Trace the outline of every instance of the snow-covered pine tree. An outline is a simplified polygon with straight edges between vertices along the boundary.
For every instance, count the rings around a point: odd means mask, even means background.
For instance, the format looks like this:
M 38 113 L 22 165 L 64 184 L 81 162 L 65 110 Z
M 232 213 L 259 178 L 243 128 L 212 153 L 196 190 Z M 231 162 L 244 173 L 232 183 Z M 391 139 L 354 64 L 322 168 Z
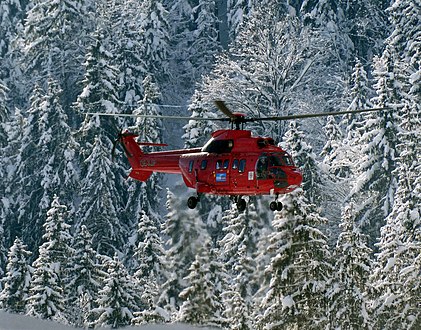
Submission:
M 397 167 L 395 171 L 398 179 L 395 201 L 390 214 L 386 219 L 386 224 L 381 230 L 380 240 L 377 245 L 380 251 L 377 257 L 377 265 L 372 279 L 374 288 L 373 305 L 375 319 L 378 326 L 387 329 L 416 329 L 420 324 L 419 300 L 421 283 L 419 275 L 420 270 L 421 232 L 421 181 L 418 174 L 421 167 L 419 159 L 421 142 L 419 129 L 421 125 L 419 116 L 420 110 L 419 104 L 405 102 L 404 106 L 401 112 L 401 121 L 398 136 L 398 143 L 397 148 L 400 153 L 397 159 Z
M 42 224 L 45 220 L 46 211 L 50 206 L 54 195 L 59 196 L 65 204 L 70 206 L 70 211 L 73 211 L 72 203 L 78 180 L 78 173 L 74 157 L 78 146 L 73 137 L 71 129 L 68 124 L 68 118 L 60 102 L 62 91 L 55 80 L 49 79 L 46 93 L 39 87 L 35 85 L 27 118 L 23 128 L 16 172 L 13 181 L 16 191 L 12 194 L 16 194 L 14 208 L 17 225 L 14 229 L 27 242 L 30 249 L 39 245 L 42 234 Z M 16 235 L 12 230 L 10 235 Z
M 333 116 L 328 116 L 327 119 L 326 125 L 324 126 L 324 130 L 326 138 L 326 142 L 324 146 L 320 155 L 323 159 L 322 163 L 327 167 L 326 171 L 336 177 L 342 178 L 347 176 L 347 174 L 343 169 L 341 165 L 343 161 L 341 158 L 341 147 L 343 143 L 343 135 L 341 129 Z
M 114 62 L 119 69 L 119 81 L 121 82 L 120 97 L 122 104 L 122 112 L 127 113 L 131 113 L 141 99 L 143 94 L 143 89 L 142 82 L 148 71 L 146 60 L 142 57 L 144 46 L 142 43 L 143 33 L 141 26 L 142 22 L 141 17 L 141 10 L 142 2 L 136 1 L 116 1 L 113 5 L 112 10 L 102 13 L 101 18 L 104 28 L 108 28 L 113 40 L 112 51 L 115 56 Z M 113 22 L 110 27 L 109 21 Z
M 85 69 L 85 74 L 82 83 L 83 89 L 74 105 L 75 109 L 82 114 L 87 112 L 112 113 L 120 113 L 121 104 L 120 95 L 121 85 L 119 81 L 119 71 L 115 64 L 115 56 L 112 52 L 110 37 L 104 28 L 98 28 L 91 36 L 92 40 L 87 52 L 84 65 Z M 107 136 L 110 140 L 114 139 L 116 133 L 115 123 L 113 118 L 101 118 L 101 120 L 96 116 L 86 116 L 82 128 L 83 138 L 92 144 L 93 137 L 101 132 Z M 83 155 L 87 155 L 89 148 L 89 144 L 86 148 L 82 145 L 83 150 Z
M 25 14 L 25 6 L 28 1 L 18 0 L 6 0 L 1 2 L 0 7 L 0 11 L 2 14 L 0 16 L 0 85 L 2 80 L 6 84 L 11 88 L 11 108 L 19 106 L 18 100 L 21 101 L 21 97 L 20 93 L 24 83 L 21 78 L 22 73 L 18 64 L 17 64 L 20 53 L 20 49 L 16 41 L 18 37 L 22 32 Z
M 396 145 L 397 139 L 397 114 L 393 111 L 381 111 L 376 113 L 370 113 L 363 116 L 365 120 L 361 130 L 362 134 L 359 142 L 362 153 L 362 157 L 354 160 L 358 163 L 357 170 L 357 177 L 350 193 L 351 197 L 357 198 L 359 205 L 357 219 L 365 232 L 370 235 L 371 243 L 379 236 L 379 229 L 384 223 L 384 219 L 391 212 L 397 182 L 395 173 L 397 152 Z M 395 105 L 400 102 L 396 87 L 398 83 L 392 57 L 393 53 L 390 49 L 385 51 L 381 58 L 376 58 L 374 75 L 377 82 L 375 86 L 377 95 L 373 100 L 373 104 L 379 107 Z
M 92 247 L 92 238 L 86 226 L 82 225 L 79 231 L 76 233 L 73 245 L 74 252 L 70 260 L 69 274 L 65 290 L 68 304 L 66 310 L 67 318 L 70 324 L 79 327 L 85 327 L 89 325 L 89 317 L 91 309 L 96 308 L 96 301 L 98 297 L 98 292 L 102 286 L 102 281 L 107 274 L 103 272 L 96 253 Z
M 19 238 L 16 238 L 9 250 L 6 268 L 6 275 L 1 279 L 4 287 L 0 294 L 0 308 L 13 313 L 25 313 L 32 269 L 29 263 L 29 258 L 32 253 L 26 250 L 28 249 Z
M 0 195 L 1 204 L 0 205 L 0 276 L 1 279 L 3 275 L 3 271 L 7 257 L 7 250 L 5 246 L 6 239 L 5 230 L 5 225 L 6 215 L 8 211 L 8 200 L 5 195 L 8 184 L 8 162 L 6 150 L 8 142 L 6 122 L 9 121 L 9 114 L 8 109 L 6 105 L 6 99 L 7 89 L 0 80 L 0 151 L 3 156 L 0 160 L 0 191 L 5 192 Z M 0 287 L 1 290 L 1 284 Z
M 44 225 L 45 233 L 43 236 L 44 242 L 39 248 L 39 257 L 34 261 L 33 266 L 34 270 L 29 290 L 27 314 L 33 316 L 44 319 L 50 319 L 66 323 L 65 312 L 65 301 L 64 290 L 65 284 L 68 274 L 69 258 L 72 254 L 71 245 L 70 226 L 66 223 L 67 217 L 67 207 L 60 204 L 58 197 L 56 196 L 51 203 L 51 207 L 47 213 L 47 218 Z
M 141 293 L 140 296 L 146 307 L 143 311 L 134 314 L 135 318 L 132 321 L 133 324 L 141 324 L 153 322 L 155 323 L 167 321 L 168 316 L 161 312 L 161 308 L 157 306 L 157 302 L 161 285 L 163 284 L 166 278 L 166 270 L 164 257 L 165 251 L 160 237 L 159 224 L 151 219 L 145 212 L 142 212 L 139 219 L 136 243 L 137 244 L 133 258 L 136 258 L 136 263 L 134 278 Z
M 227 19 L 229 31 L 229 34 L 231 41 L 235 40 L 236 35 L 238 34 L 242 24 L 249 14 L 251 10 L 253 1 L 245 0 L 227 0 Z
M 133 313 L 137 311 L 141 308 L 141 304 L 140 299 L 137 293 L 132 279 L 123 265 L 115 254 L 114 258 L 109 260 L 108 265 L 108 275 L 105 280 L 103 289 L 100 290 L 98 294 L 99 296 L 96 303 L 98 307 L 91 310 L 91 316 L 94 320 L 89 326 L 109 326 L 113 328 L 116 328 L 130 325 L 133 318 Z
M 96 116 L 87 116 L 83 124 L 80 135 L 81 143 L 81 156 L 85 165 L 81 168 L 83 177 L 81 193 L 81 201 L 76 222 L 76 228 L 85 225 L 93 237 L 93 248 L 99 253 L 112 256 L 116 250 L 121 250 L 124 245 L 125 237 L 130 229 L 131 225 L 124 210 L 127 196 L 127 183 L 125 179 L 126 175 L 122 158 L 111 163 L 110 152 L 113 147 L 113 141 L 117 132 L 114 118 L 100 118 Z M 75 104 L 75 108 L 82 113 L 89 112 L 119 113 L 121 104 L 120 98 L 120 84 L 118 80 L 118 68 L 114 65 L 115 57 L 111 52 L 110 37 L 105 29 L 99 27 L 92 36 L 93 41 L 89 49 L 85 63 L 86 73 L 82 83 L 84 87 Z
M 37 142 L 37 157 L 43 159 L 44 164 L 40 168 L 41 186 L 43 190 L 40 206 L 43 209 L 51 203 L 52 196 L 57 195 L 65 204 L 70 206 L 73 201 L 79 179 L 78 170 L 78 164 L 75 164 L 76 151 L 79 147 L 74 138 L 72 130 L 69 124 L 69 120 L 61 104 L 61 97 L 63 91 L 57 82 L 50 78 L 47 83 L 47 90 L 40 111 L 38 124 L 40 136 Z M 70 211 L 75 211 L 72 206 Z
M 256 280 L 255 276 L 257 267 L 254 258 L 257 251 L 257 244 L 259 240 L 260 226 L 258 223 L 258 218 L 253 204 L 249 204 L 247 210 L 243 213 L 238 213 L 235 204 L 231 209 L 226 211 L 222 221 L 225 226 L 223 230 L 225 235 L 218 243 L 219 247 L 218 257 L 227 270 L 226 273 L 227 280 L 226 288 L 222 295 L 223 302 L 226 307 L 224 314 L 227 322 L 232 328 L 239 329 L 251 329 L 252 323 L 252 298 L 256 290 Z
M 336 74 L 340 74 L 349 70 L 349 64 L 352 59 L 351 56 L 354 46 L 343 26 L 346 21 L 341 5 L 342 5 L 341 1 L 333 0 L 325 0 L 321 1 L 317 0 L 312 0 L 308 1 L 303 1 L 301 7 L 299 8 L 304 24 L 309 26 L 313 29 L 317 29 L 326 39 L 333 46 L 327 50 L 331 58 L 337 60 L 333 63 L 331 63 L 330 58 L 325 58 L 329 60 L 321 65 L 325 66 L 336 66 Z M 330 96 L 331 102 L 334 98 L 333 92 Z
M 201 242 L 205 247 L 196 255 L 195 259 L 188 270 L 188 274 L 184 279 L 186 282 L 186 288 L 180 293 L 180 297 L 183 301 L 177 319 L 178 321 L 199 326 L 220 326 L 224 324 L 222 305 L 220 303 L 220 298 L 215 293 L 215 283 L 212 279 L 212 271 L 210 268 L 210 256 L 208 250 L 210 247 L 210 240 Z
M 1 8 L 2 15 L 0 17 L 0 59 L 5 59 L 7 54 L 11 49 L 11 44 L 16 37 L 19 31 L 22 27 L 23 18 L 24 10 L 24 1 L 18 0 L 6 0 L 8 1 L 3 1 L 0 8 Z M 2 72 L 4 68 L 0 64 L 0 76 L 3 76 L 4 72 Z
M 223 231 L 225 235 L 218 243 L 219 247 L 219 257 L 228 271 L 230 280 L 230 286 L 239 292 L 242 298 L 246 299 L 253 296 L 256 290 L 256 280 L 255 275 L 256 266 L 254 258 L 257 253 L 257 246 L 259 241 L 262 228 L 262 222 L 257 213 L 254 204 L 250 203 L 246 211 L 239 213 L 235 205 L 229 210 L 225 211 L 225 215 L 222 219 L 224 226 Z
M 142 57 L 145 61 L 149 72 L 156 77 L 162 77 L 163 75 L 168 73 L 169 32 L 168 13 L 161 1 L 153 0 L 145 0 L 142 4 L 140 20 L 140 27 L 143 32 L 141 42 L 144 47 Z
M 284 207 L 282 211 L 276 213 L 273 222 L 275 232 L 270 236 L 271 244 L 268 249 L 274 253 L 266 272 L 272 275 L 267 293 L 260 307 L 261 315 L 257 316 L 259 329 L 275 328 L 279 329 L 286 328 L 300 328 L 325 329 L 328 322 L 328 302 L 327 293 L 330 283 L 332 269 L 330 252 L 326 240 L 326 236 L 316 227 L 327 220 L 315 212 L 315 206 L 309 203 L 304 194 L 303 190 L 299 188 L 293 192 L 283 196 L 282 201 Z
M 52 76 L 66 91 L 62 99 L 66 109 L 74 101 L 78 89 L 74 89 L 74 83 L 79 80 L 83 73 L 81 65 L 86 47 L 88 35 L 93 26 L 91 9 L 88 0 L 63 0 L 54 2 L 43 0 L 35 0 L 29 10 L 26 17 L 23 36 L 24 46 L 24 65 L 29 75 L 28 79 L 33 83 L 42 83 L 46 76 Z
M 250 330 L 254 329 L 253 324 L 253 320 L 251 316 L 251 312 L 247 302 L 248 298 L 243 298 L 239 292 L 235 290 L 228 290 L 223 293 L 223 298 L 226 302 L 224 316 L 226 320 L 226 324 L 229 324 L 229 329 L 234 330 Z
M 184 279 L 188 274 L 188 270 L 196 257 L 204 247 L 203 243 L 209 239 L 208 234 L 200 217 L 197 210 L 186 210 L 185 206 L 181 205 L 182 201 L 174 195 L 171 191 L 167 190 L 167 219 L 163 226 L 163 233 L 168 239 L 166 243 L 167 249 L 166 253 L 168 278 L 162 287 L 159 299 L 159 305 L 173 315 L 175 315 L 181 305 L 181 301 L 179 297 L 180 292 L 186 287 L 186 283 Z
M 390 26 L 385 13 L 385 9 L 392 3 L 388 0 L 370 1 L 352 0 L 348 0 L 337 2 L 343 12 L 343 16 L 344 20 L 340 26 L 352 43 L 354 49 L 349 54 L 358 54 L 365 67 L 371 63 L 373 55 L 381 53 L 384 40 L 388 35 L 390 30 Z
M 196 27 L 192 33 L 193 39 L 191 46 L 189 48 L 189 60 L 193 66 L 193 79 L 196 81 L 200 81 L 201 77 L 209 72 L 215 61 L 215 57 L 221 50 L 221 46 L 219 41 L 218 26 L 219 21 L 216 15 L 216 0 L 199 0 L 197 6 L 192 9 L 192 14 L 195 20 Z
M 338 151 L 341 159 L 337 164 L 345 178 L 351 179 L 355 174 L 357 165 L 356 159 L 361 159 L 361 152 L 359 142 L 361 138 L 361 131 L 363 118 L 361 114 L 356 114 L 352 113 L 344 116 L 341 122 L 341 125 L 344 130 L 344 138 Z M 370 100 L 370 97 L 374 92 L 371 87 L 367 75 L 367 73 L 359 59 L 357 58 L 351 78 L 349 93 L 349 104 L 347 110 L 353 110 L 371 108 L 373 106 Z M 345 182 L 348 187 L 349 182 Z
M 84 224 L 92 235 L 92 244 L 94 249 L 99 253 L 107 255 L 112 255 L 124 246 L 127 232 L 123 222 L 124 216 L 122 213 L 123 209 L 123 204 L 121 200 L 121 195 L 115 183 L 116 179 L 116 175 L 114 171 L 115 164 L 113 164 L 110 158 L 110 151 L 112 147 L 108 138 L 102 135 L 95 138 L 91 153 L 86 159 L 87 171 L 81 185 L 81 202 L 77 214 L 77 218 L 76 229 Z
M 303 176 L 302 188 L 306 197 L 310 203 L 320 206 L 323 202 L 326 186 L 327 177 L 320 168 L 317 161 L 311 145 L 308 144 L 305 140 L 305 134 L 300 128 L 296 121 L 291 121 L 289 125 L 289 129 L 283 137 L 285 148 L 293 158 L 296 165 L 301 169 Z
M 369 313 L 370 304 L 368 295 L 369 277 L 371 273 L 371 269 L 372 261 L 370 256 L 372 251 L 367 245 L 368 241 L 368 237 L 361 232 L 355 221 L 355 205 L 351 201 L 343 210 L 342 217 L 342 221 L 340 225 L 341 230 L 333 257 L 335 261 L 332 282 L 328 293 L 329 299 L 329 317 L 330 327 L 337 329 L 371 329 L 372 323 Z

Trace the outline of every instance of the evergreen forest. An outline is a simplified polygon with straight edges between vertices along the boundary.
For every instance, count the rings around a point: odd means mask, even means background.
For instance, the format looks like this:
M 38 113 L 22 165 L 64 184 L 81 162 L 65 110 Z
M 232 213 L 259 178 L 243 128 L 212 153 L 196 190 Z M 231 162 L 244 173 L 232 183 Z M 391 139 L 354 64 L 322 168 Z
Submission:
M 179 323 L 233 330 L 352 329 L 421 330 L 421 0 L 0 0 L 0 309 L 83 328 Z M 276 116 L 377 108 L 389 110 L 293 121 L 250 123 L 247 127 L 256 136 L 269 136 L 289 152 L 305 177 L 301 188 L 280 197 L 285 208 L 274 212 L 268 209 L 272 196 L 247 198 L 247 209 L 241 213 L 228 197 L 204 196 L 196 209 L 187 209 L 187 193 L 181 178 L 154 173 L 145 183 L 126 178 L 130 168 L 122 150 L 117 148 L 114 161 L 110 158 L 114 140 L 122 127 L 136 133 L 142 142 L 169 143 L 169 149 L 201 147 L 216 129 L 226 128 L 214 121 L 171 121 L 159 119 L 157 114 L 213 118 L 220 116 L 213 101 L 224 100 L 232 110 L 256 117 Z M 91 116 L 88 112 L 149 115 L 135 119 Z M 158 151 L 159 147 L 147 146 L 144 151 Z

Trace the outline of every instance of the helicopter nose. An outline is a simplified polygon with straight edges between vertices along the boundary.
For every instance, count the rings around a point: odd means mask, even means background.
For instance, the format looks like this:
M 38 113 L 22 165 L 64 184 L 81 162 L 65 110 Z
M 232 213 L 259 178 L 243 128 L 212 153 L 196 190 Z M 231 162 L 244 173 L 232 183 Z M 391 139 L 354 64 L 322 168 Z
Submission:
M 298 187 L 301 185 L 303 177 L 302 178 L 302 173 L 297 169 L 295 169 L 291 171 L 288 176 L 288 185 L 294 187 Z

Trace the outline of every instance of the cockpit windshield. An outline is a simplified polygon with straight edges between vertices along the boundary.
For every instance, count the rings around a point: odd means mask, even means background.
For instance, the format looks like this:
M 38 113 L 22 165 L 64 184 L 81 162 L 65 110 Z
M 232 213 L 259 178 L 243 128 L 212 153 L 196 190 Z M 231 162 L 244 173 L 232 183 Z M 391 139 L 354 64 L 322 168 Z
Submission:
M 269 166 L 275 166 L 273 167 L 284 166 L 293 166 L 294 164 L 291 158 L 288 154 L 284 153 L 271 153 L 273 154 L 268 154 L 265 156 L 269 158 Z
M 234 144 L 233 140 L 218 140 L 210 139 L 204 146 L 202 149 L 203 152 L 214 153 L 220 154 L 223 153 L 227 153 L 231 152 L 232 148 L 233 148 Z

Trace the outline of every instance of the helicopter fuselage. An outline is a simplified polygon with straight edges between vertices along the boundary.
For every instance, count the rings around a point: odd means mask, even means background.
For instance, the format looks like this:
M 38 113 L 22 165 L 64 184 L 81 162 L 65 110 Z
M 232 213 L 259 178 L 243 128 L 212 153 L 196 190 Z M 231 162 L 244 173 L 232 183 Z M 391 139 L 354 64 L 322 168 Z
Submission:
M 195 189 L 198 194 L 208 194 L 237 196 L 256 195 L 276 195 L 288 193 L 299 187 L 302 181 L 302 175 L 293 162 L 290 156 L 281 148 L 274 145 L 274 141 L 270 138 L 252 137 L 251 132 L 247 130 L 219 130 L 211 134 L 212 138 L 201 148 L 184 149 L 178 150 L 144 153 L 135 141 L 135 135 L 126 135 L 121 138 L 127 156 L 132 168 L 130 177 L 140 181 L 146 181 L 153 172 L 176 174 L 181 174 L 186 186 Z

